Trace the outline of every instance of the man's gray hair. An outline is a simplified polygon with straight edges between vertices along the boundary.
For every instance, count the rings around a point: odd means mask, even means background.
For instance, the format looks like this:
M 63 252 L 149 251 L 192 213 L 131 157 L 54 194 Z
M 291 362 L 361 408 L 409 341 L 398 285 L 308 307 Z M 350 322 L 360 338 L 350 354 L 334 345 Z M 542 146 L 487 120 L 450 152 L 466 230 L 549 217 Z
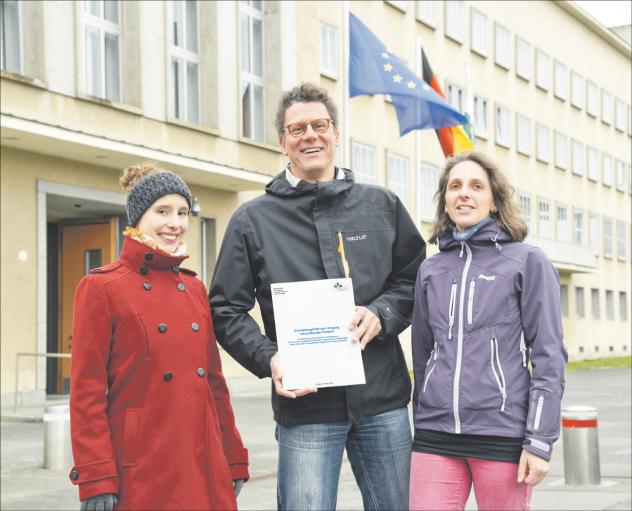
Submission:
M 296 86 L 290 90 L 283 92 L 278 106 L 275 122 L 275 126 L 281 138 L 285 130 L 284 122 L 286 110 L 295 103 L 304 102 L 320 102 L 325 106 L 336 129 L 338 125 L 338 114 L 336 105 L 325 89 L 311 83 L 305 82 L 298 86 Z

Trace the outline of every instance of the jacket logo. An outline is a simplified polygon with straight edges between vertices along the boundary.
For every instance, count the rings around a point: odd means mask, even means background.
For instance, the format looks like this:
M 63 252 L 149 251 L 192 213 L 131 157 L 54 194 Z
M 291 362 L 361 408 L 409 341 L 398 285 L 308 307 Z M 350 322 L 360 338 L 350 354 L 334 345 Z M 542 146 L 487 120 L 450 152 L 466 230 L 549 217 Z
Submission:
M 346 237 L 346 241 L 350 242 L 353 241 L 359 241 L 364 240 L 367 238 L 367 234 L 363 234 L 363 235 L 352 236 L 348 236 Z
M 496 277 L 495 275 L 489 275 L 479 274 L 478 278 L 481 279 L 483 279 L 487 281 L 494 281 Z

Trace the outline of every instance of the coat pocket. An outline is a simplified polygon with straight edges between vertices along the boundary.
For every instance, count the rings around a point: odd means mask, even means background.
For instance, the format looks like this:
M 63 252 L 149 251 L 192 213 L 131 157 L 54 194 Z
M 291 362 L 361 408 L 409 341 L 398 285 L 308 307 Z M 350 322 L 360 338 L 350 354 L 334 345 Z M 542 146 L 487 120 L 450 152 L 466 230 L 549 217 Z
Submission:
M 494 337 L 490 339 L 490 360 L 491 368 L 498 386 L 498 389 L 502 399 L 502 402 L 500 410 L 501 412 L 505 410 L 505 405 L 507 397 L 506 387 L 506 383 L 500 360 L 498 348 L 498 339 Z
M 470 326 L 473 321 L 473 314 L 474 296 L 476 281 L 471 279 L 469 287 L 468 299 L 467 312 L 467 321 Z
M 126 410 L 124 430 L 123 457 L 123 467 L 131 467 L 135 466 L 138 452 L 138 442 L 140 423 L 140 419 L 141 409 L 130 409 L 132 408 Z
M 437 362 L 438 352 L 439 352 L 438 345 L 435 343 L 433 350 L 432 350 L 426 366 L 426 372 L 422 389 L 422 393 L 426 392 L 427 385 L 430 378 L 436 366 Z

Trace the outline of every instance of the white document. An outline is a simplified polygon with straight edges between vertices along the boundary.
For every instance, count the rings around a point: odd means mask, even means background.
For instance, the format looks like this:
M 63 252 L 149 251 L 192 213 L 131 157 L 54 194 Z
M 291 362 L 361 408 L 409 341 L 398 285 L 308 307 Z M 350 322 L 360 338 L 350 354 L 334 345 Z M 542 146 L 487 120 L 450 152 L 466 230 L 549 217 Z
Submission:
M 349 328 L 355 309 L 352 283 L 350 278 L 320 280 L 271 284 L 271 290 L 275 320 L 277 341 L 283 374 L 283 388 L 289 390 L 310 387 L 326 387 L 365 384 L 365 377 L 359 342 L 352 341 L 352 332 Z

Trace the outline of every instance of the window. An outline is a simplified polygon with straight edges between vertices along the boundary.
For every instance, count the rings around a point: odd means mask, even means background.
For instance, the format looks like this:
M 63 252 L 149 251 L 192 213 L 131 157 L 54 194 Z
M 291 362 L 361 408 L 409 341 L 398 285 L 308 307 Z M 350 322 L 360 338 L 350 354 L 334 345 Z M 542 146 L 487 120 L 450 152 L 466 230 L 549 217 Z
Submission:
M 615 128 L 623 133 L 625 130 L 625 106 L 624 102 L 617 98 L 615 101 Z
M 625 321 L 627 320 L 628 313 L 627 300 L 627 296 L 626 292 L 619 292 L 619 314 L 620 320 Z
M 332 78 L 337 78 L 337 29 L 325 23 L 321 22 L 320 25 L 320 73 Z
M 547 54 L 540 50 L 536 50 L 536 86 L 543 90 L 548 91 L 550 87 L 550 65 L 549 63 L 550 59 Z
M 576 315 L 579 317 L 585 317 L 585 309 L 584 288 L 582 287 L 575 287 L 575 295 Z
M 408 158 L 388 153 L 388 165 L 387 184 L 388 188 L 395 192 L 405 206 L 407 210 L 410 210 L 410 202 L 409 198 L 410 194 L 410 183 L 409 162 Z
M 632 105 L 628 105 L 628 135 L 632 137 Z
M 451 83 L 447 83 L 447 91 L 448 101 L 450 104 L 452 106 L 460 112 L 464 112 L 464 90 L 460 87 Z
M 593 213 L 589 213 L 590 244 L 591 249 L 594 251 L 595 255 L 600 255 L 600 245 L 601 241 L 599 229 L 599 216 Z
M 171 56 L 171 83 L 172 91 L 171 114 L 176 118 L 192 123 L 200 123 L 200 68 L 198 26 L 198 7 L 196 1 L 172 1 L 172 5 Z
M 554 65 L 554 95 L 558 98 L 562 100 L 567 100 L 567 92 L 568 88 L 567 83 L 567 73 L 566 66 L 561 63 L 556 61 Z
M 242 130 L 242 136 L 260 141 L 264 141 L 264 57 L 263 53 L 264 43 L 264 31 L 263 2 L 255 0 L 241 0 L 240 5 L 240 28 L 241 46 L 240 50 L 241 82 Z
M 368 184 L 377 184 L 376 150 L 373 147 L 355 142 L 352 143 L 353 171 L 357 182 Z
M 420 1 L 416 2 L 417 8 L 417 19 L 427 25 L 435 29 L 437 25 L 437 6 L 438 2 L 435 0 L 427 0 L 425 1 Z
M 606 290 L 605 294 L 606 302 L 606 319 L 610 320 L 614 320 L 614 295 L 613 291 L 609 290 Z
M 587 80 L 586 82 L 587 104 L 586 109 L 586 113 L 594 117 L 597 117 L 599 113 L 599 102 L 598 89 L 597 85 Z
M 536 158 L 540 161 L 547 163 L 550 161 L 550 135 L 549 130 L 547 127 L 537 124 L 536 125 Z
M 561 312 L 563 317 L 568 317 L 568 286 L 563 284 L 561 285 L 560 286 L 560 292 Z
M 591 292 L 591 311 L 593 319 L 598 319 L 600 316 L 600 303 L 599 290 L 592 287 Z
M 216 223 L 215 219 L 202 217 L 200 222 L 201 232 L 201 276 L 208 289 L 209 289 L 216 261 Z
M 529 231 L 531 231 L 532 227 L 531 202 L 531 197 L 528 195 L 523 193 L 519 195 L 519 199 L 521 210 Z
M 396 8 L 404 12 L 406 12 L 407 8 L 407 0 L 386 0 L 386 3 L 391 5 Z
M 488 32 L 487 25 L 488 19 L 485 15 L 473 8 L 471 10 L 471 50 L 486 58 L 489 50 L 488 45 Z
M 501 146 L 508 148 L 511 146 L 511 119 L 509 110 L 501 106 L 496 106 L 496 143 Z
M 120 47 L 119 2 L 91 1 L 83 1 L 82 23 L 84 62 L 84 86 L 86 94 L 116 102 L 121 101 L 120 86 Z
M 22 72 L 21 59 L 22 61 L 21 48 L 21 43 L 20 2 L 13 0 L 3 0 L 0 4 L 0 35 L 0 69 L 19 74 Z
M 419 163 L 419 172 L 417 178 L 417 211 L 420 219 L 430 221 L 434 220 L 435 212 L 434 194 L 438 188 L 438 181 L 439 171 L 438 167 L 424 163 Z
M 551 226 L 550 207 L 550 202 L 547 200 L 540 199 L 538 203 L 538 222 L 539 236 L 547 238 L 552 238 Z
M 584 168 L 585 164 L 584 159 L 584 145 L 576 140 L 572 140 L 571 146 L 572 162 L 572 172 L 577 175 L 584 175 Z
M 567 137 L 559 132 L 555 132 L 554 139 L 555 137 L 555 166 L 561 169 L 567 170 L 568 165 L 568 148 Z
M 621 221 L 616 221 L 617 233 L 617 255 L 619 260 L 626 260 L 627 253 L 626 232 L 626 226 L 625 222 Z
M 599 157 L 597 149 L 592 147 L 588 146 L 587 151 L 587 171 L 588 178 L 594 181 L 598 181 L 599 177 L 599 172 L 598 165 Z
M 530 82 L 532 72 L 531 68 L 532 64 L 531 55 L 531 45 L 526 41 L 516 35 L 516 75 Z
M 508 70 L 510 69 L 511 63 L 510 40 L 510 32 L 504 27 L 496 23 L 494 26 L 495 34 L 495 63 L 500 66 Z
M 445 3 L 445 35 L 451 39 L 459 43 L 463 43 L 464 31 L 464 2 L 457 0 L 447 0 Z
M 531 121 L 530 119 L 519 114 L 516 114 L 516 139 L 517 151 L 522 154 L 527 156 L 531 156 Z
M 625 173 L 626 175 L 625 165 L 624 161 L 617 159 L 615 160 L 616 178 L 616 188 L 620 191 L 625 192 L 626 188 L 626 178 Z
M 601 119 L 603 123 L 608 125 L 612 124 L 613 112 L 613 106 L 612 95 L 608 92 L 603 89 L 601 91 L 601 106 L 602 114 Z
M 474 96 L 474 131 L 476 136 L 485 139 L 489 138 L 488 137 L 487 104 L 487 100 L 479 96 Z
M 569 237 L 568 232 L 568 210 L 567 206 L 557 205 L 557 223 L 556 227 L 557 235 L 557 240 L 563 242 L 568 242 Z
M 583 108 L 583 80 L 582 76 L 575 72 L 571 70 L 571 105 L 572 105 L 579 109 Z
M 603 222 L 603 234 L 604 252 L 604 256 L 610 258 L 613 256 L 613 220 L 604 217 Z
M 584 221 L 584 214 L 583 210 L 574 209 L 573 216 L 574 220 L 573 225 L 573 240 L 574 244 L 579 245 L 584 245 L 585 241 L 584 228 L 585 228 Z
M 613 166 L 612 157 L 602 152 L 602 181 L 605 186 L 613 187 Z

